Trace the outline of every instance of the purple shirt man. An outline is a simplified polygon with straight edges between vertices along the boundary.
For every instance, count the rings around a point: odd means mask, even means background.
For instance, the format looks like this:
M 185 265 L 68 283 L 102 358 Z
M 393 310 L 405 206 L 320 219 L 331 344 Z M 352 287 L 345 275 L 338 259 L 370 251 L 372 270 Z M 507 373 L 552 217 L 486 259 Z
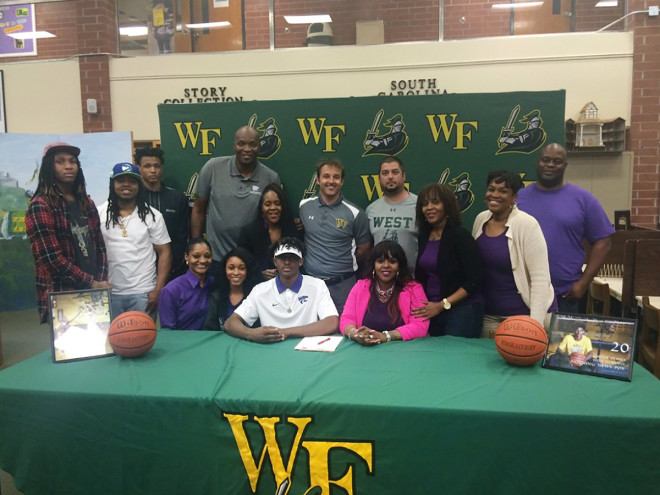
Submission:
M 564 174 L 568 163 L 566 151 L 561 145 L 555 143 L 545 146 L 537 163 L 537 182 L 519 191 L 517 202 L 519 208 L 535 217 L 542 229 L 547 242 L 551 277 L 560 311 L 577 312 L 579 301 L 585 294 L 593 278 L 598 272 L 611 246 L 609 237 L 614 233 L 614 229 L 598 200 L 589 192 L 564 181 Z M 583 272 L 582 266 L 585 262 L 585 252 L 581 242 L 584 238 L 592 247 Z

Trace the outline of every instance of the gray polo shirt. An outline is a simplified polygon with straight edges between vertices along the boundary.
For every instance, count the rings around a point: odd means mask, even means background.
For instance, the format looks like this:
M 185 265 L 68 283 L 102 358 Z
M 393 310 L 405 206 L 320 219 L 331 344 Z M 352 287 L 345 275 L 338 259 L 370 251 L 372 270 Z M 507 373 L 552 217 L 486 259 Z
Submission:
M 314 197 L 303 200 L 300 204 L 300 217 L 305 229 L 305 240 L 307 251 L 304 261 L 304 268 L 308 274 L 321 278 L 330 278 L 355 272 L 357 268 L 357 260 L 355 256 L 356 246 L 371 241 L 367 217 L 361 209 L 346 200 L 341 194 L 339 199 L 331 204 L 324 203 L 320 197 Z
M 208 206 L 206 218 L 206 228 L 207 238 L 212 248 L 214 260 L 221 260 L 232 249 L 237 245 L 241 228 L 254 220 L 256 216 L 259 200 L 264 188 L 271 183 L 281 184 L 278 174 L 259 162 L 253 175 L 247 178 L 243 177 L 236 166 L 235 156 L 225 156 L 210 159 L 201 169 L 196 187 L 196 196 L 208 201 Z
M 418 251 L 418 232 L 415 224 L 417 195 L 410 193 L 409 197 L 398 203 L 389 202 L 384 196 L 369 205 L 366 209 L 370 230 L 376 244 L 384 240 L 395 241 L 400 244 L 406 255 L 411 274 L 414 274 Z

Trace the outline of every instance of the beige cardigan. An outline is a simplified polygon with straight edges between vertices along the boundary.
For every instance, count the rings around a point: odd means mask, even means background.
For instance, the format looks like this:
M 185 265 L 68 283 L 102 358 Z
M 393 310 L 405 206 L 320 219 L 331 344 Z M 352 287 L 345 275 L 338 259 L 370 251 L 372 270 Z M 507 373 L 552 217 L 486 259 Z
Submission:
M 530 316 L 543 325 L 550 307 L 554 299 L 554 291 L 551 283 L 546 242 L 540 226 L 535 218 L 514 206 L 506 222 L 508 243 L 515 284 L 523 300 L 530 310 Z M 472 234 L 476 240 L 483 232 L 483 226 L 492 216 L 491 211 L 487 210 L 478 214 L 473 225 Z

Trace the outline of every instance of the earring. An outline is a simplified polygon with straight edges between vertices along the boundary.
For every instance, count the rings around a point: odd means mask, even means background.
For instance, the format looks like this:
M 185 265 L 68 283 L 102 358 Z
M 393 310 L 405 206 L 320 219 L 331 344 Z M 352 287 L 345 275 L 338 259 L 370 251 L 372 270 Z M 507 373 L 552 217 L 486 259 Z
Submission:
M 375 270 L 376 269 L 372 270 L 372 278 L 376 279 L 374 278 L 376 278 L 375 274 Z

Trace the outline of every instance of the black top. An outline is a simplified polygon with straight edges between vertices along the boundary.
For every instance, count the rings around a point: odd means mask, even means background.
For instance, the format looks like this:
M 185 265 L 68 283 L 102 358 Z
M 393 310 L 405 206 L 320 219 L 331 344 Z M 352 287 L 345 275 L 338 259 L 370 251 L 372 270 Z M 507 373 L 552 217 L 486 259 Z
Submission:
M 163 184 L 159 191 L 151 191 L 147 189 L 147 203 L 152 207 L 157 209 L 163 216 L 166 227 L 171 240 L 172 261 L 170 275 L 170 280 L 178 276 L 184 274 L 187 270 L 185 263 L 184 256 L 188 241 L 190 210 L 188 200 L 184 194 L 174 189 L 167 187 Z
M 239 236 L 238 247 L 242 247 L 246 249 L 254 256 L 256 268 L 260 272 L 267 269 L 274 269 L 275 267 L 272 260 L 271 245 L 267 224 L 261 217 L 242 228 Z M 283 220 L 281 237 L 295 237 L 302 240 L 302 233 L 298 231 L 292 221 L 287 222 Z
M 476 241 L 467 230 L 460 226 L 456 227 L 445 226 L 442 236 L 443 241 L 440 245 L 437 259 L 438 273 L 441 283 L 441 288 L 443 292 L 442 298 L 448 297 L 461 287 L 465 289 L 471 297 L 481 288 L 483 276 L 483 261 Z M 419 262 L 428 241 L 429 233 L 420 232 L 418 241 L 419 245 L 419 254 L 415 272 L 415 279 L 426 288 L 427 277 L 426 273 L 420 269 Z

